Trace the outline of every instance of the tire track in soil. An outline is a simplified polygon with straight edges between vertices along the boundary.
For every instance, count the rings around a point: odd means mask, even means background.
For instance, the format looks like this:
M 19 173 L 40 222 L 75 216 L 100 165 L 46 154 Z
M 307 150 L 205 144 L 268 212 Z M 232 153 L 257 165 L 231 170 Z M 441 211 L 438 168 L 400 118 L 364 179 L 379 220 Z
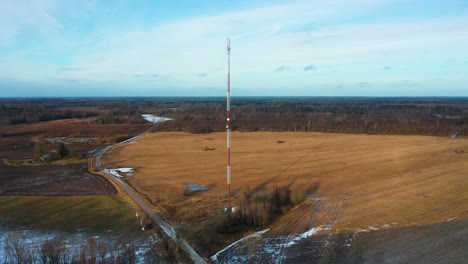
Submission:
M 99 175 L 95 174 L 88 174 L 87 172 L 87 175 L 91 176 L 102 188 L 105 193 L 110 194 L 116 194 L 117 192 L 116 188 L 105 178 Z

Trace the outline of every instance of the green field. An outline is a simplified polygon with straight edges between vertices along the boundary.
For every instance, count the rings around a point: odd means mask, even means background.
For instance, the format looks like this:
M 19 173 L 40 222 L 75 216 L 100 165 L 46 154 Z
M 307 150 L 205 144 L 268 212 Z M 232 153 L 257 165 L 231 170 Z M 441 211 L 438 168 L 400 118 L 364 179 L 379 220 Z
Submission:
M 46 196 L 0 196 L 0 227 L 8 229 L 23 229 L 43 231 L 50 231 L 96 233 L 103 233 L 111 230 L 120 234 L 127 234 L 141 230 L 140 224 L 135 217 L 135 210 L 128 205 L 121 202 L 115 199 L 111 196 L 103 195 L 97 195 L 93 196 L 72 196 L 68 197 Z

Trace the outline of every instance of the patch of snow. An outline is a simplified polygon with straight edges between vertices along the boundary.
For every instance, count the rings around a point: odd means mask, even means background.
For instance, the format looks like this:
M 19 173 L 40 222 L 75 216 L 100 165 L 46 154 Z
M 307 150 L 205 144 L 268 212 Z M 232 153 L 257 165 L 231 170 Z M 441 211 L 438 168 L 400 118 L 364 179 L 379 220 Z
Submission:
M 218 256 L 224 252 L 224 251 L 228 250 L 238 244 L 244 241 L 245 240 L 255 236 L 260 236 L 269 231 L 271 229 L 267 229 L 265 230 L 259 231 L 245 237 L 232 243 L 222 250 L 213 255 L 211 258 L 213 261 L 217 261 Z
M 91 239 L 112 243 L 120 240 L 122 238 L 118 236 L 107 236 L 103 237 L 98 235 L 94 236 L 88 236 L 82 233 L 74 233 L 72 234 L 67 234 L 66 238 L 63 242 L 69 251 L 70 257 L 78 257 L 79 250 Z M 20 231 L 20 234 L 26 247 L 33 250 L 35 252 L 39 252 L 40 247 L 44 242 L 65 235 L 62 233 L 48 233 L 26 230 Z M 136 259 L 135 263 L 141 264 L 145 263 L 145 254 L 151 249 L 148 246 L 148 241 L 152 244 L 159 242 L 155 234 L 156 239 L 152 236 L 145 238 L 139 238 L 133 241 L 135 248 Z M 0 227 L 0 263 L 7 263 L 6 260 L 7 254 L 4 247 L 8 234 L 12 231 L 6 230 L 2 230 Z M 119 254 L 118 250 L 113 250 L 106 253 L 105 257 L 111 257 L 116 256 Z M 32 262 L 36 264 L 40 262 Z M 129 247 L 129 244 L 125 245 Z
M 130 142 L 141 136 L 142 135 L 138 135 L 136 136 L 135 136 L 131 138 L 125 140 L 118 143 L 116 144 L 123 144 L 129 142 Z M 104 152 L 107 151 L 108 148 L 113 147 L 111 146 L 110 146 L 105 150 L 103 150 Z
M 85 144 L 90 142 L 94 142 L 99 139 L 96 137 L 55 137 L 53 138 L 45 138 L 45 141 L 51 144 L 55 144 L 54 145 L 59 143 L 68 144 Z
M 110 169 L 104 169 L 104 172 L 107 173 L 108 173 L 118 178 L 123 178 L 122 174 L 121 176 L 117 171 Z
M 275 238 L 266 238 L 263 245 L 262 249 L 263 251 L 273 255 L 279 254 L 285 249 L 300 243 L 302 241 L 308 239 L 320 231 L 330 230 L 330 227 L 326 226 L 317 226 L 319 227 L 314 227 L 303 233 L 295 235 L 289 236 L 283 236 Z M 223 263 L 227 260 L 222 258 L 225 252 L 230 255 L 229 263 L 242 263 L 248 260 L 247 256 L 237 255 L 231 256 L 229 252 L 232 249 L 245 247 L 245 243 L 241 244 L 246 240 L 255 236 L 260 236 L 268 231 L 269 229 L 260 231 L 245 237 L 231 244 L 222 250 L 218 252 L 211 257 L 211 260 L 218 263 Z M 283 257 L 278 256 L 279 260 Z M 280 263 L 281 261 L 277 262 Z
M 4 251 L 4 247 L 2 246 L 0 248 L 0 262 L 2 263 L 6 263 L 6 253 Z M 5 245 L 4 244 L 5 242 L 4 240 L 6 239 L 6 235 L 4 232 L 3 234 L 1 230 L 0 231 L 0 245 Z
M 305 239 L 310 237 L 319 230 L 320 230 L 320 227 L 316 227 L 318 228 L 313 228 L 309 230 L 308 231 L 303 233 L 298 236 L 299 237 L 302 239 Z
M 356 229 L 354 230 L 355 232 L 353 233 L 357 233 L 368 232 L 370 231 L 366 229 Z
M 132 168 L 117 168 L 119 169 L 115 169 L 115 170 L 125 173 L 130 173 L 134 171 L 134 169 Z
M 288 242 L 283 244 L 284 247 L 290 247 L 300 242 L 301 241 L 306 239 L 310 237 L 319 231 L 323 230 L 327 229 L 326 228 L 319 226 L 320 227 L 315 227 L 305 232 L 298 235 L 292 236 L 288 236 L 287 238 Z
M 304 252 L 302 246 L 303 245 L 310 245 L 307 243 L 315 243 L 315 239 L 311 239 L 311 237 L 321 234 L 331 236 L 329 232 L 336 222 L 333 221 L 326 225 L 313 227 L 299 234 L 284 236 L 280 236 L 272 238 L 267 238 L 261 237 L 255 240 L 253 247 L 254 252 L 252 252 L 252 246 L 247 239 L 255 234 L 243 238 L 233 243 L 222 250 L 211 256 L 210 260 L 216 263 L 243 263 L 250 262 L 257 263 L 261 262 L 268 263 L 279 263 L 288 262 L 289 257 L 288 252 Z M 329 238 L 319 238 L 321 245 L 327 247 L 334 246 L 333 242 L 328 241 Z M 328 200 L 326 198 L 316 195 L 312 196 L 308 196 L 308 199 L 316 201 Z M 351 234 L 351 238 L 344 241 L 345 245 L 350 246 L 355 236 Z M 369 230 L 362 230 L 365 232 L 369 232 Z M 314 214 L 318 212 L 313 210 Z
M 58 137 L 56 138 L 46 138 L 45 141 L 51 144 L 58 144 L 56 143 L 69 144 L 67 143 L 69 142 L 65 141 L 66 137 Z
M 172 118 L 162 117 L 156 116 L 152 114 L 142 114 L 142 117 L 147 121 L 155 124 L 164 122 L 168 121 L 173 120 Z
M 375 230 L 374 231 L 376 230 L 380 230 L 379 229 L 373 226 L 369 226 L 367 227 L 371 230 Z
M 118 168 L 116 169 L 104 169 L 105 172 L 110 174 L 118 178 L 123 178 L 123 176 L 119 173 L 126 173 L 128 177 L 133 175 L 130 173 L 134 172 L 134 169 L 132 168 Z

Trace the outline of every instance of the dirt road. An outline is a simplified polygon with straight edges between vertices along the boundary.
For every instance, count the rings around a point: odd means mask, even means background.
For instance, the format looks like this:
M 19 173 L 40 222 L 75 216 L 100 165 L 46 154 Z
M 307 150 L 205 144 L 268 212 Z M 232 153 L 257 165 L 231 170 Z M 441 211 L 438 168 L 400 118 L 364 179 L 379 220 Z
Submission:
M 106 172 L 102 166 L 100 161 L 102 157 L 112 146 L 109 146 L 101 150 L 96 153 L 96 166 L 102 173 L 106 175 L 109 180 L 112 181 L 121 187 L 147 214 L 156 224 L 160 226 L 162 230 L 182 248 L 188 255 L 194 263 L 207 263 L 185 240 L 181 238 L 172 226 L 153 211 L 151 207 L 129 186 L 125 183 L 111 174 Z

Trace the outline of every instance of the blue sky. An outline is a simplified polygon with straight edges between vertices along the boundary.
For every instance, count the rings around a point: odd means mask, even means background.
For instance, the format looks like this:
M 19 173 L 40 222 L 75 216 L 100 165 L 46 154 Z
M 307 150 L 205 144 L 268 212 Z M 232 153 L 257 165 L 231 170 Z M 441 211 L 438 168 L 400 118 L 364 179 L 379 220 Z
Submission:
M 0 97 L 35 96 L 225 96 L 226 78 L 226 36 L 231 38 L 231 60 L 232 96 L 468 96 L 468 1 L 395 0 L 259 1 L 136 1 L 0 0 Z

